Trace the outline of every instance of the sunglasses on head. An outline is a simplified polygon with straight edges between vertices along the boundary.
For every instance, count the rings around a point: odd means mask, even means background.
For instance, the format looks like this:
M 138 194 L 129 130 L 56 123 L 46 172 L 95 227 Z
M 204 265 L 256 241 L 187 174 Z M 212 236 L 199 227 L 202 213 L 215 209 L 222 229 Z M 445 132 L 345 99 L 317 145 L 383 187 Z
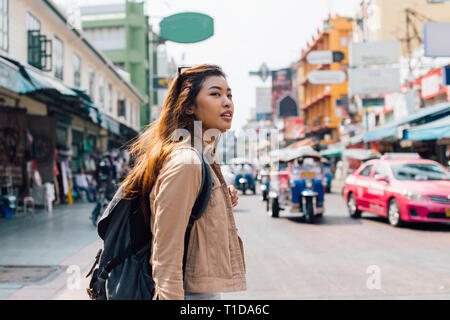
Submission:
M 183 69 L 187 69 L 191 67 L 189 66 L 179 66 L 178 69 L 178 75 L 181 75 L 183 71 Z

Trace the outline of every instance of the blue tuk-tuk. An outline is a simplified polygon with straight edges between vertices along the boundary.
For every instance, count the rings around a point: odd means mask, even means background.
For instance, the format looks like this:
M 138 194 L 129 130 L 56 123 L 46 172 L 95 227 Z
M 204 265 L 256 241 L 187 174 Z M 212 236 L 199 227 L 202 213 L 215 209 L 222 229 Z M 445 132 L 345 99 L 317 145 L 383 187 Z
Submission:
M 273 198 L 272 203 L 272 217 L 278 217 L 280 210 L 284 210 L 284 207 L 290 207 L 290 212 L 299 212 L 303 214 L 307 222 L 312 223 L 316 217 L 321 217 L 324 212 L 324 196 L 326 185 L 326 180 L 320 154 L 309 146 L 305 146 L 296 149 L 286 150 L 286 152 L 281 152 L 279 160 L 287 163 L 287 169 L 280 173 L 281 175 L 287 171 L 288 175 L 290 192 L 283 197 L 280 196 L 282 192 L 273 189 L 271 183 L 271 193 L 268 195 Z

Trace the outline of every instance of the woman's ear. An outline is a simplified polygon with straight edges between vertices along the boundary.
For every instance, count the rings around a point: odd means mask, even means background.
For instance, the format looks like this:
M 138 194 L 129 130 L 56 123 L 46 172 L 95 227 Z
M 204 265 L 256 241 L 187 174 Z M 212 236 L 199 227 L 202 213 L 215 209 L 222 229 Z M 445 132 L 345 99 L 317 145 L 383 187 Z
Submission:
M 186 114 L 189 115 L 193 115 L 194 113 L 194 107 L 192 106 L 188 107 L 186 110 Z

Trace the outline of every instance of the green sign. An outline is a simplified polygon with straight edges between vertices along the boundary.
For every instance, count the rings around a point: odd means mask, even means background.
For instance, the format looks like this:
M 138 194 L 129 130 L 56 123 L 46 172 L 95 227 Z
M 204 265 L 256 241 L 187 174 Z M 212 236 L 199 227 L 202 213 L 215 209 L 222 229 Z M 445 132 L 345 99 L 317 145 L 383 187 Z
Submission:
M 183 12 L 164 18 L 160 23 L 160 37 L 167 40 L 179 43 L 193 43 L 202 41 L 207 39 L 214 34 L 214 20 L 210 16 L 194 12 Z
M 384 98 L 364 98 L 363 97 L 362 102 L 363 107 L 369 107 L 380 106 L 384 106 L 385 102 Z

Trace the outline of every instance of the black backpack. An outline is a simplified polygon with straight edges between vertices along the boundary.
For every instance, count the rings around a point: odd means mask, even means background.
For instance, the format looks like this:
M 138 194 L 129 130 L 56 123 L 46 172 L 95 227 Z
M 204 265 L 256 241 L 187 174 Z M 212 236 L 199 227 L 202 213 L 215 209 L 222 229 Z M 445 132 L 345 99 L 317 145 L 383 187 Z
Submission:
M 152 300 L 154 285 L 150 263 L 152 237 L 149 225 L 145 223 L 144 217 L 141 210 L 139 197 L 132 200 L 122 199 L 124 185 L 116 193 L 106 209 L 102 217 L 98 223 L 97 230 L 100 237 L 104 242 L 103 247 L 97 254 L 94 264 L 86 277 L 92 276 L 87 292 L 90 298 L 94 300 Z M 185 235 L 183 263 L 183 276 L 184 274 L 188 242 L 193 223 L 202 215 L 208 204 L 210 197 L 212 186 L 211 172 L 201 153 L 195 149 L 202 161 L 202 181 L 200 190 L 193 207 Z M 95 268 L 98 263 L 98 268 Z

